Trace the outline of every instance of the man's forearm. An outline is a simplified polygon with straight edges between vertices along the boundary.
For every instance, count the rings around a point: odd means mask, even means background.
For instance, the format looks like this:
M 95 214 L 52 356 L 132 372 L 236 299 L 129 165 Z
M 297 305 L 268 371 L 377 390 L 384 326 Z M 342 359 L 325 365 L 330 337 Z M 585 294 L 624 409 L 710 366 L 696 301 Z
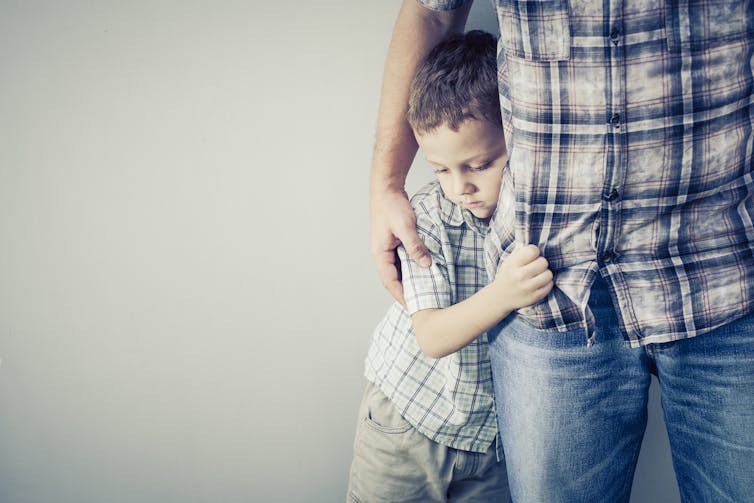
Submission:
M 370 184 L 373 194 L 388 191 L 403 191 L 405 179 L 417 150 L 417 145 L 410 127 L 405 117 L 410 84 L 418 66 L 433 47 L 450 34 L 463 30 L 471 4 L 451 11 L 440 12 L 427 9 L 420 5 L 417 0 L 404 0 L 395 24 L 385 64 Z

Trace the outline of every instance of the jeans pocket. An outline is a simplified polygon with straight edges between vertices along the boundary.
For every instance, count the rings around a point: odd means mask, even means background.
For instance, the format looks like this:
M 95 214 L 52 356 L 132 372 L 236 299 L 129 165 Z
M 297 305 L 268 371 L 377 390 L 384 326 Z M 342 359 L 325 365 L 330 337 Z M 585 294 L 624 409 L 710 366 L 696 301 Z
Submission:
M 670 52 L 690 51 L 695 52 L 713 47 L 719 44 L 742 38 L 752 31 L 753 26 L 747 26 L 748 7 L 748 3 L 740 0 L 689 0 L 673 1 L 667 0 L 665 8 L 665 25 L 668 48 Z
M 501 42 L 506 54 L 535 61 L 551 61 L 568 60 L 570 56 L 571 35 L 568 6 L 567 0 L 496 0 L 501 37 Z
M 578 351 L 587 349 L 588 334 L 584 328 L 578 328 L 566 330 L 536 328 L 522 316 L 517 314 L 509 316 L 496 325 L 491 331 L 496 339 L 501 337 L 519 342 L 525 345 L 539 348 L 558 349 L 570 348 Z M 491 355 L 493 350 L 491 345 Z

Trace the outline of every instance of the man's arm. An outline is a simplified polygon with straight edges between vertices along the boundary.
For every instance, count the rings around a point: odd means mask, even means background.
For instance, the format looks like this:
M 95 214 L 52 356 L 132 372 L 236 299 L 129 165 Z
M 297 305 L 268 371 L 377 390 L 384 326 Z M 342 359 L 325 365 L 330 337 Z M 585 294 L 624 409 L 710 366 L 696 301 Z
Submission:
M 540 256 L 538 248 L 532 244 L 514 251 L 501 265 L 495 277 L 494 281 L 463 301 L 443 309 L 426 309 L 415 312 L 412 316 L 412 322 L 417 341 L 423 352 L 432 358 L 440 358 L 457 351 L 471 342 L 516 309 L 532 304 L 544 298 L 553 287 L 553 275 L 545 258 Z
M 410 84 L 418 66 L 433 47 L 449 35 L 463 30 L 472 2 L 451 11 L 436 11 L 425 8 L 415 0 L 404 0 L 395 23 L 385 65 L 372 166 L 370 188 L 371 249 L 382 283 L 394 298 L 405 306 L 395 249 L 402 242 L 410 257 L 425 268 L 431 263 L 428 252 L 415 231 L 415 216 L 408 200 L 404 187 L 407 174 L 417 150 L 417 145 L 410 127 L 405 117 Z

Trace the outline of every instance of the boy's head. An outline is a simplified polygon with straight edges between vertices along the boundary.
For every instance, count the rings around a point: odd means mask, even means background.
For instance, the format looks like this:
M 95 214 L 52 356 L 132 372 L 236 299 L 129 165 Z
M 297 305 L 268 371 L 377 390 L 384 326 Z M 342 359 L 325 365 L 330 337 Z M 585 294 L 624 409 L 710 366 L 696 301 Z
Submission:
M 492 35 L 479 31 L 471 31 L 465 34 L 454 35 L 439 44 L 430 52 L 414 78 L 410 90 L 407 118 L 428 161 L 434 168 L 446 197 L 470 211 L 479 218 L 489 218 L 496 207 L 502 170 L 507 160 L 507 153 L 503 133 L 497 86 L 496 41 Z

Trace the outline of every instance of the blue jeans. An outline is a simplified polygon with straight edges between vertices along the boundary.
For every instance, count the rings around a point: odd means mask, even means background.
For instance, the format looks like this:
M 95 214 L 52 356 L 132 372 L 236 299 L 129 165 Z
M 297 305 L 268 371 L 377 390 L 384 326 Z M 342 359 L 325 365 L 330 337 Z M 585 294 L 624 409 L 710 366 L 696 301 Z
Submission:
M 754 501 L 754 315 L 748 315 L 702 336 L 669 343 L 652 344 L 636 349 L 625 347 L 606 284 L 600 279 L 593 288 L 589 303 L 598 321 L 592 346 L 587 348 L 584 330 L 562 333 L 534 329 L 513 315 L 502 321 L 490 334 L 490 352 L 501 436 L 506 456 L 511 494 L 515 502 L 628 502 L 647 417 L 647 404 L 651 373 L 658 375 L 665 423 L 668 433 L 675 472 L 683 502 Z

